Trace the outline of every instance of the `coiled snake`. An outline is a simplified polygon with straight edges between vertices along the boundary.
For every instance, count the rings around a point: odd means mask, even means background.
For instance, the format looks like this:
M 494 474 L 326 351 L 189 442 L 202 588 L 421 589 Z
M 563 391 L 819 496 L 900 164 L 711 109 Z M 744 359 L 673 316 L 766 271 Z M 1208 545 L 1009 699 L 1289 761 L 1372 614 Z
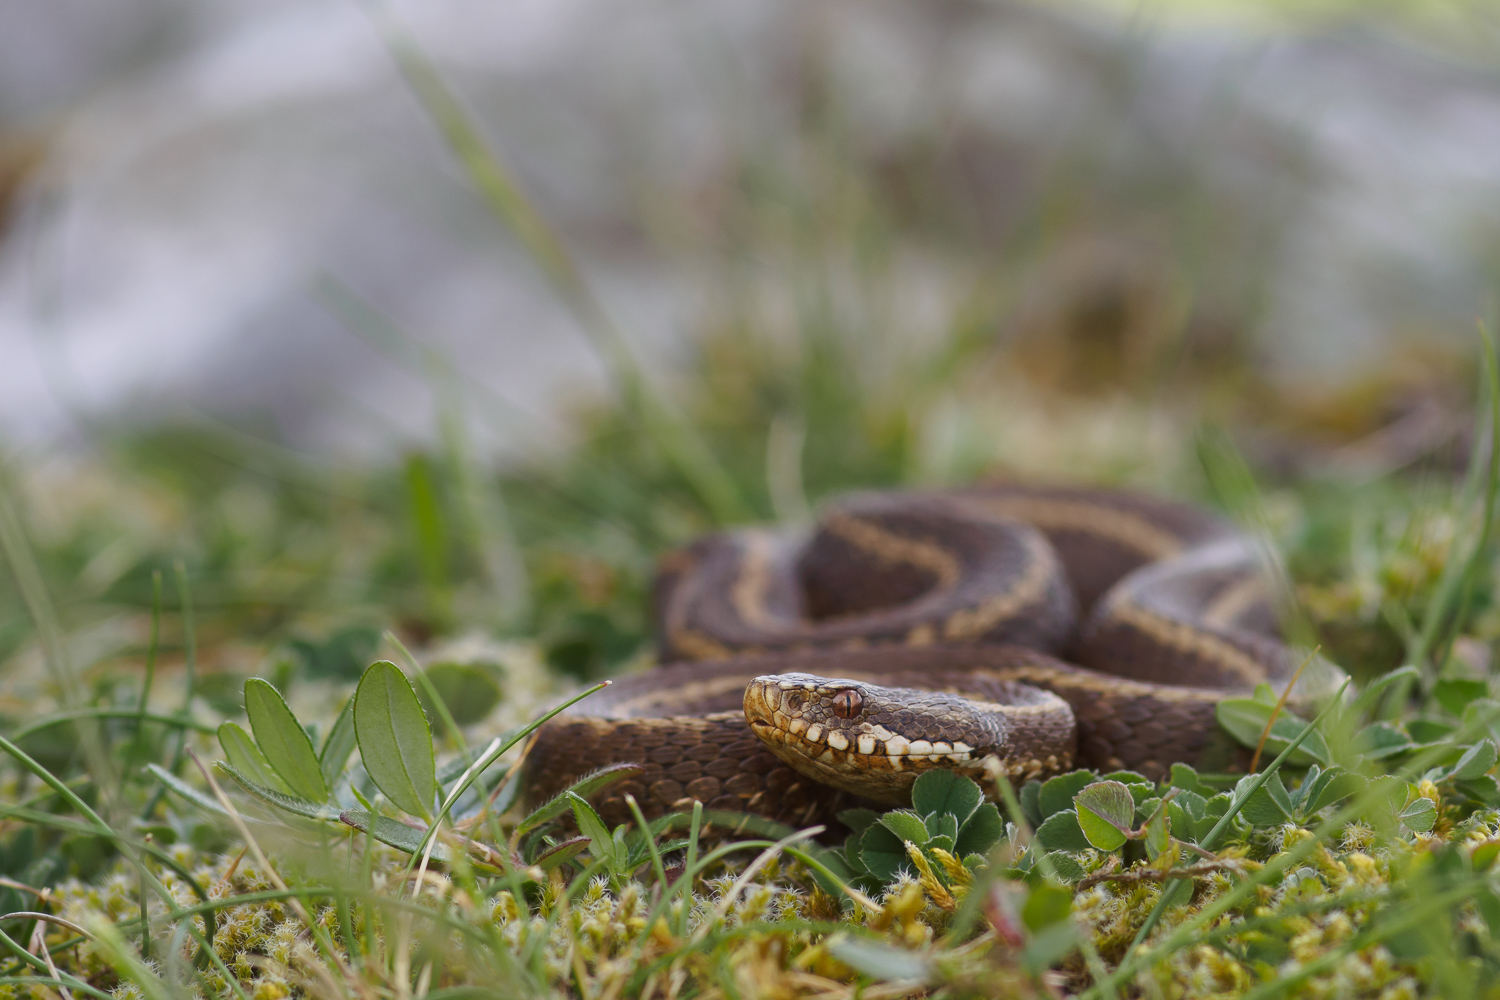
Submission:
M 655 612 L 664 666 L 619 681 L 543 727 L 526 763 L 526 798 L 538 802 L 600 765 L 623 762 L 642 764 L 641 776 L 612 787 L 597 805 L 611 823 L 629 817 L 622 796 L 632 793 L 649 815 L 690 807 L 695 798 L 710 808 L 752 812 L 797 825 L 821 822 L 859 798 L 900 804 L 918 773 L 936 766 L 977 773 L 994 758 L 1014 780 L 1049 776 L 1082 764 L 1105 771 L 1131 768 L 1156 779 L 1178 760 L 1220 770 L 1234 765 L 1237 751 L 1215 723 L 1215 705 L 1227 694 L 1287 679 L 1290 669 L 1251 541 L 1224 522 L 1195 508 L 1121 491 L 986 485 L 953 493 L 859 493 L 830 506 L 813 531 L 742 530 L 709 536 L 663 559 L 656 584 Z

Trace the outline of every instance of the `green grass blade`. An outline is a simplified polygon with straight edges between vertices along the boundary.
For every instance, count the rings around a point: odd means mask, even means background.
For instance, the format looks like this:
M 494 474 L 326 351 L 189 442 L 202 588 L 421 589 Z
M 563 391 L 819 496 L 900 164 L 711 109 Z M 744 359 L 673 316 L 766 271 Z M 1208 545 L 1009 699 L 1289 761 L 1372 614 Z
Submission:
M 499 160 L 492 153 L 425 54 L 388 14 L 376 13 L 375 20 L 397 65 L 495 217 L 505 224 L 537 264 L 578 320 L 613 376 L 628 408 L 721 524 L 747 520 L 750 513 L 739 488 L 692 425 L 669 410 L 658 392 L 650 388 L 615 324 L 596 297 L 566 248 Z

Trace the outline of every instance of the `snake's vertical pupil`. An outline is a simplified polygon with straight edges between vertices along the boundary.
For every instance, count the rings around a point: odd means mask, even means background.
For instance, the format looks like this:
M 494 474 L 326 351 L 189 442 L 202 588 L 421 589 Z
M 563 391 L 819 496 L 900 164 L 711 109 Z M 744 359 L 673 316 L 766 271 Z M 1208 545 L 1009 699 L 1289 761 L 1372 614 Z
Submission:
M 862 707 L 862 696 L 858 691 L 851 689 L 844 689 L 834 696 L 833 707 L 835 715 L 842 719 L 850 719 L 859 713 Z

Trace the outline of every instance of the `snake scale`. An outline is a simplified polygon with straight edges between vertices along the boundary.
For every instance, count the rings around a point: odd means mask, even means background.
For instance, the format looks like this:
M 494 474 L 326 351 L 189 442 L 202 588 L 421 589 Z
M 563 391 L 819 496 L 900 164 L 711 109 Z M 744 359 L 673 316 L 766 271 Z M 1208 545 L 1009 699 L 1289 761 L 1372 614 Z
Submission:
M 1132 769 L 1157 779 L 1176 761 L 1223 770 L 1243 756 L 1215 723 L 1215 705 L 1226 696 L 1292 674 L 1252 542 L 1226 522 L 1194 507 L 1123 491 L 990 485 L 949 492 L 859 493 L 832 503 L 811 530 L 748 529 L 713 534 L 663 558 L 653 600 L 663 666 L 618 681 L 545 725 L 529 753 L 523 787 L 529 802 L 542 801 L 599 766 L 633 761 L 644 771 L 604 792 L 596 804 L 609 823 L 627 819 L 626 792 L 651 816 L 703 802 L 707 808 L 752 812 L 798 826 L 825 821 L 850 804 L 908 802 L 910 784 L 924 769 L 944 767 L 977 775 L 991 758 L 1017 781 L 1089 766 L 1104 771 Z

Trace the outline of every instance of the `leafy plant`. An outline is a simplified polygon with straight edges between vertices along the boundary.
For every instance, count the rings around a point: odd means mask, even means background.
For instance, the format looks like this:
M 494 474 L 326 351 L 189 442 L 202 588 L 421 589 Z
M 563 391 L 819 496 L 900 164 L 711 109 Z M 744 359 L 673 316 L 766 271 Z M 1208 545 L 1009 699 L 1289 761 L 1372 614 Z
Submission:
M 622 823 L 611 832 L 597 812 L 578 791 L 571 789 L 563 793 L 575 819 L 578 829 L 587 840 L 589 853 L 618 884 L 657 856 L 687 847 L 689 839 L 681 838 L 657 844 L 654 839 L 676 818 L 670 816 L 654 825 L 634 826 Z
M 1244 746 L 1255 748 L 1263 746 L 1272 756 L 1285 749 L 1307 725 L 1307 721 L 1279 705 L 1277 696 L 1268 684 L 1258 684 L 1249 698 L 1225 698 L 1216 705 L 1216 717 L 1219 724 Z M 1313 732 L 1287 762 L 1292 766 L 1307 766 L 1314 763 L 1326 765 L 1332 760 L 1327 743 L 1321 733 Z
M 414 688 L 395 664 L 379 660 L 369 666 L 316 755 L 306 732 L 274 687 L 258 677 L 245 681 L 245 699 L 254 737 L 230 721 L 219 727 L 219 739 L 227 759 L 217 766 L 260 801 L 299 818 L 339 822 L 409 854 L 452 862 L 452 850 L 433 841 L 442 820 L 453 816 L 455 805 L 490 764 L 572 701 L 502 739 L 495 740 L 476 761 L 459 760 L 437 768 L 429 724 Z M 546 872 L 575 857 L 585 847 L 615 875 L 626 876 L 642 863 L 642 836 L 626 837 L 624 827 L 610 835 L 584 798 L 639 772 L 633 765 L 619 765 L 587 775 L 554 800 L 541 806 L 518 824 L 506 851 L 463 839 L 472 862 L 498 870 L 533 868 Z M 521 839 L 562 814 L 570 804 L 585 836 L 557 842 L 539 842 L 533 851 L 522 850 Z M 356 786 L 362 782 L 345 770 L 351 753 L 358 746 L 364 777 L 390 806 L 423 823 L 383 814 Z M 218 805 L 158 768 L 156 777 L 179 794 L 218 812 Z M 477 801 L 470 805 L 475 813 L 486 807 Z M 515 795 L 514 780 L 508 791 L 507 803 Z
M 852 831 L 840 855 L 854 882 L 867 892 L 878 892 L 903 877 L 915 876 L 946 894 L 969 884 L 976 870 L 986 863 L 986 855 L 1004 836 L 1004 827 L 995 804 L 987 802 L 975 781 L 949 771 L 937 770 L 923 773 L 912 786 L 912 808 L 889 811 L 881 815 L 867 809 L 845 810 L 838 817 Z

